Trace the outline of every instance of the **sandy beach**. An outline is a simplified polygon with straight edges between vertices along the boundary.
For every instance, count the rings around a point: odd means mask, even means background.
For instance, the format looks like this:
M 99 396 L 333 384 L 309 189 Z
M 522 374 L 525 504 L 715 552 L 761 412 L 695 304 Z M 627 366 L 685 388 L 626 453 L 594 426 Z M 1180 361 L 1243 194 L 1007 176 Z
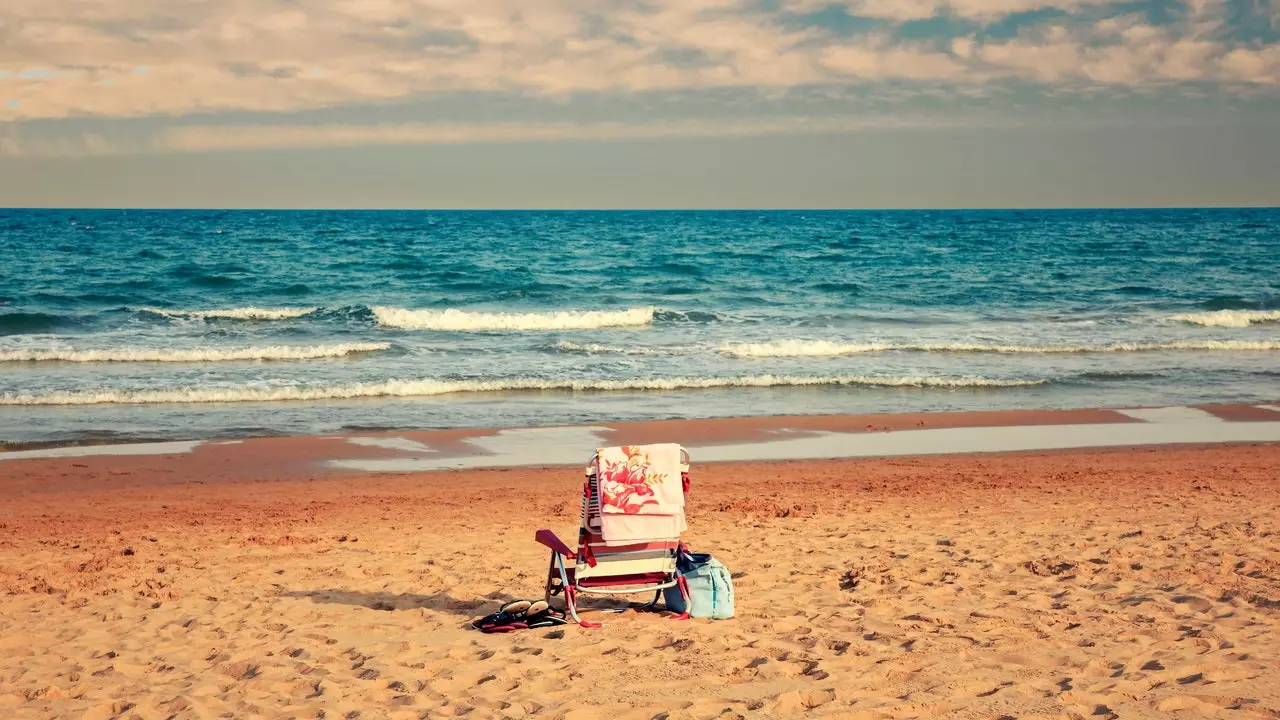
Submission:
M 604 629 L 563 628 L 484 636 L 466 624 L 511 598 L 541 596 L 547 557 L 531 537 L 538 527 L 573 532 L 581 487 L 581 466 L 371 473 L 322 464 L 321 438 L 283 438 L 201 447 L 189 452 L 15 459 L 0 464 L 0 709 L 5 717 L 279 717 L 814 718 L 1280 717 L 1280 446 L 1273 443 L 1070 449 L 922 457 L 698 463 L 695 455 L 687 542 L 722 559 L 735 572 L 738 617 L 729 621 L 679 621 L 631 611 L 604 616 Z M 712 423 L 703 427 L 715 441 L 750 440 L 760 427 Z M 394 458 L 396 446 L 344 443 L 344 457 Z M 1274 421 L 1272 411 L 1214 410 L 1238 423 Z M 865 417 L 852 419 L 808 422 L 817 430 L 866 428 Z M 921 426 L 915 418 L 897 420 L 893 428 Z M 1122 422 L 1091 414 L 1078 422 Z M 615 601 L 587 601 L 593 609 L 620 605 Z M 696 423 L 672 428 L 696 434 Z

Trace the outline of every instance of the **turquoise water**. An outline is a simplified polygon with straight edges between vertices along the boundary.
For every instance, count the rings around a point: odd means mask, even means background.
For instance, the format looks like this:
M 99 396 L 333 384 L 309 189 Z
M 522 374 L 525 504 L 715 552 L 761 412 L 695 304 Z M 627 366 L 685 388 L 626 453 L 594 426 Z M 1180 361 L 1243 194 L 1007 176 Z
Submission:
M 192 437 L 329 432 L 347 428 L 541 425 L 605 420 L 769 414 L 1280 401 L 1280 209 L 1241 210 L 801 212 L 282 212 L 0 210 L 0 440 L 16 442 Z

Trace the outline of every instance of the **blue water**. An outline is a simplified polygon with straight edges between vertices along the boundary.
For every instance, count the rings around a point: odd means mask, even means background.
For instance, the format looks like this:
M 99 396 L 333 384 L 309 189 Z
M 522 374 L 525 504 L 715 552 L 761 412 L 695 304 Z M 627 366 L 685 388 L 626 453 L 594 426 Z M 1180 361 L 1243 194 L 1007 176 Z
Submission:
M 794 212 L 423 212 L 0 211 L 0 439 L 8 443 L 330 432 L 346 428 L 540 425 L 605 420 L 764 414 L 1141 405 L 1280 401 L 1280 209 L 1242 210 Z

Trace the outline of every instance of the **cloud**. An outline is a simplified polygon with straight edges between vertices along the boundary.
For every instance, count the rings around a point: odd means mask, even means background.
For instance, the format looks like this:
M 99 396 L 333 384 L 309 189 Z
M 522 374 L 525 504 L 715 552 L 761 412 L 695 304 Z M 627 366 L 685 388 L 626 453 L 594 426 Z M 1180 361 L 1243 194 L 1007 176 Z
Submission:
M 961 79 L 969 74 L 969 70 L 960 59 L 946 52 L 934 52 L 912 47 L 886 47 L 842 45 L 825 49 L 822 58 L 823 65 L 831 70 L 844 76 L 870 80 L 896 79 L 933 81 Z
M 45 133 L 33 134 L 23 132 L 21 126 L 0 127 L 0 157 L 31 158 L 52 158 L 131 154 L 146 151 L 142 146 L 121 140 L 110 140 L 96 133 L 49 134 Z
M 19 126 L 6 132 L 0 127 L 0 156 L 37 158 L 109 155 L 313 149 L 385 145 L 437 145 L 483 143 L 508 143 L 637 139 L 724 138 L 808 134 L 848 134 L 872 129 L 913 127 L 920 128 L 959 126 L 969 121 L 957 117 L 943 118 L 922 115 L 878 114 L 855 118 L 795 116 L 736 120 L 686 120 L 670 122 L 540 122 L 345 124 L 247 125 L 191 125 L 166 128 L 142 137 L 109 138 L 98 133 L 24 134 Z
M 1073 87 L 1143 88 L 1181 82 L 1280 87 L 1276 45 L 1235 39 L 1224 0 L 1185 0 L 1163 25 L 1132 13 L 1133 5 L 1094 0 L 781 0 L 776 9 L 742 0 L 318 0 L 305 3 L 255 3 L 244 0 L 196 0 L 159 4 L 144 0 L 9 0 L 0 6 L 0 98 L 0 121 L 71 118 L 175 117 L 224 112 L 285 113 L 422 99 L 457 92 L 497 93 L 520 98 L 629 95 L 734 88 L 770 93 L 802 87 L 842 87 L 872 84 L 948 85 L 956 95 L 985 95 L 1003 83 L 1028 82 L 1050 86 L 1051 94 Z M 945 18 L 952 35 L 907 40 L 895 30 L 914 20 Z M 830 9 L 873 22 L 859 31 L 842 28 L 817 17 Z M 1006 24 L 999 35 L 983 31 L 999 20 Z
M 1103 6 L 1112 3 L 1116 0 L 853 0 L 842 5 L 850 15 L 901 21 L 920 20 L 942 15 L 962 18 L 992 20 L 1014 14 L 1046 10 L 1058 10 L 1074 12 L 1088 6 Z M 806 3 L 812 8 L 831 4 L 824 2 Z
M 1078 82 L 1112 86 L 1160 85 L 1175 82 L 1237 82 L 1272 86 L 1280 83 L 1280 47 L 1252 48 L 1245 47 L 1231 48 L 1219 42 L 1191 37 L 1178 33 L 1176 28 L 1154 26 L 1129 17 L 1103 21 L 1091 27 L 1073 29 L 1060 25 L 1050 26 L 1033 35 L 981 45 L 975 52 L 998 76 L 1009 76 L 1046 83 Z M 1202 14 L 1196 16 L 1198 25 L 1204 27 Z

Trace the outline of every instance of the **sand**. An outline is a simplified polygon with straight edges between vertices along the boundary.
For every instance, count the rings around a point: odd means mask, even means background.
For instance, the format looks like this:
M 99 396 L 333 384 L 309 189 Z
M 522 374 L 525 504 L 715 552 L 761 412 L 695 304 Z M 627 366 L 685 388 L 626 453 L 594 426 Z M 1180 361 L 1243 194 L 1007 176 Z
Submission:
M 540 597 L 547 557 L 531 536 L 540 526 L 571 534 L 581 487 L 580 468 L 526 468 L 377 475 L 325 471 L 300 462 L 313 440 L 279 440 L 274 465 L 252 453 L 211 466 L 199 454 L 11 460 L 0 471 L 0 717 L 444 717 L 647 718 L 1170 717 L 1280 718 L 1280 446 L 1266 444 L 1125 450 L 1076 450 L 997 455 L 695 465 L 687 541 L 722 558 L 736 575 L 737 619 L 680 622 L 636 611 L 604 616 L 604 629 L 563 628 L 484 636 L 466 625 L 510 597 Z

